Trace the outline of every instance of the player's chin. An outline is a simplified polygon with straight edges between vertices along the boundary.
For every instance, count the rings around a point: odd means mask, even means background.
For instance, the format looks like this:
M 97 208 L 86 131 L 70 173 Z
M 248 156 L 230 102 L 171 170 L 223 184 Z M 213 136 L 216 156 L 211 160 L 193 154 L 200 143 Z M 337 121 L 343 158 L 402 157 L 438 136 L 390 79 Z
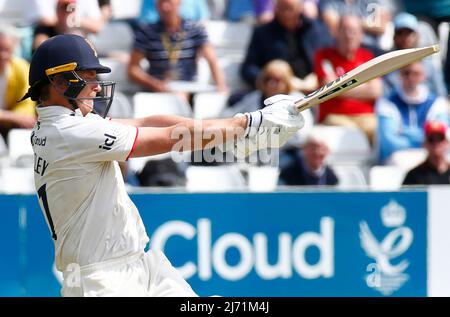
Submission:
M 88 113 L 92 111 L 94 107 L 94 103 L 93 100 L 84 100 L 77 102 L 77 104 L 80 109 L 84 113 Z

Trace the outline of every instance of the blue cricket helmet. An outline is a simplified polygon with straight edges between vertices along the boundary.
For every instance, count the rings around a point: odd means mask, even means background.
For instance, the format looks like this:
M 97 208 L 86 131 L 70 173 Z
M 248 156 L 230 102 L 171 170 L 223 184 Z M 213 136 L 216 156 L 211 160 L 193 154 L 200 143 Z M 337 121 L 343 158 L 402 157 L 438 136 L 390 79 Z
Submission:
M 29 83 L 30 87 L 27 93 L 22 100 L 29 97 L 35 101 L 39 100 L 40 91 L 43 86 L 51 82 L 51 77 L 58 74 L 62 74 L 67 80 L 69 87 L 64 93 L 65 97 L 73 102 L 70 102 L 75 105 L 73 101 L 77 99 L 78 95 L 87 83 L 77 75 L 75 71 L 90 70 L 94 70 L 98 73 L 107 73 L 112 72 L 110 68 L 100 64 L 97 53 L 92 43 L 84 37 L 72 34 L 64 34 L 52 37 L 42 43 L 33 54 L 30 66 L 29 77 Z M 108 110 L 112 101 L 115 83 L 101 81 L 98 83 L 108 91 L 108 97 L 104 94 L 93 99 L 95 101 L 108 101 Z
M 45 41 L 38 47 L 33 56 L 31 61 L 29 77 L 29 83 L 32 87 L 35 83 L 47 79 L 46 70 L 71 63 L 77 63 L 77 66 L 75 70 L 95 70 L 99 73 L 107 73 L 111 72 L 111 69 L 100 64 L 95 47 L 85 38 L 77 35 L 68 34 L 54 36 Z

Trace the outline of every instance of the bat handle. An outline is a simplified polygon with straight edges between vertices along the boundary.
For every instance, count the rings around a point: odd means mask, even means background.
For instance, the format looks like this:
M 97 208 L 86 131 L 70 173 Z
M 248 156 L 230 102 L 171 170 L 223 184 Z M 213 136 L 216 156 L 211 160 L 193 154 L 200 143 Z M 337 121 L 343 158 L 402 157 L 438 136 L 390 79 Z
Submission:
M 307 106 L 310 104 L 306 102 L 306 103 L 304 102 L 305 98 L 302 98 L 295 102 L 294 107 L 297 112 L 301 112 L 309 108 L 311 108 Z

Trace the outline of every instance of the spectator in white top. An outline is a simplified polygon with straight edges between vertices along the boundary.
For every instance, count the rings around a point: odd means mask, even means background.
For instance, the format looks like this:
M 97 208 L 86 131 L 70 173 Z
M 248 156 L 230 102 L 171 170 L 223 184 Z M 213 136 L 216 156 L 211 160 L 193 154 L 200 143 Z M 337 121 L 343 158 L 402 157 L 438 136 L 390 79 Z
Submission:
M 98 1 L 86 0 L 69 1 L 73 3 L 71 9 L 73 12 L 76 6 L 76 13 L 72 21 L 69 21 L 72 27 L 76 27 L 81 29 L 87 33 L 98 33 L 103 27 L 105 22 L 101 13 Z M 57 8 L 58 0 L 33 0 L 27 1 L 28 5 L 28 11 L 27 9 L 28 18 L 35 24 L 50 26 L 54 26 L 57 21 Z

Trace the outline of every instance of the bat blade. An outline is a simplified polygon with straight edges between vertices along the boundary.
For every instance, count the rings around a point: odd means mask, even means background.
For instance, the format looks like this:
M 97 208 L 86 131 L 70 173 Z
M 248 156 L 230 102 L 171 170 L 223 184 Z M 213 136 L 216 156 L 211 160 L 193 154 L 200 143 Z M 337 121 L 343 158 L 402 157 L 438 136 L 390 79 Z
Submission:
M 439 45 L 428 46 L 428 47 L 408 49 L 398 50 L 383 54 L 365 63 L 346 73 L 335 80 L 321 87 L 315 91 L 307 95 L 295 103 L 296 110 L 300 112 L 328 100 L 338 96 L 348 90 L 356 87 L 375 78 L 379 77 L 403 67 L 439 51 Z

